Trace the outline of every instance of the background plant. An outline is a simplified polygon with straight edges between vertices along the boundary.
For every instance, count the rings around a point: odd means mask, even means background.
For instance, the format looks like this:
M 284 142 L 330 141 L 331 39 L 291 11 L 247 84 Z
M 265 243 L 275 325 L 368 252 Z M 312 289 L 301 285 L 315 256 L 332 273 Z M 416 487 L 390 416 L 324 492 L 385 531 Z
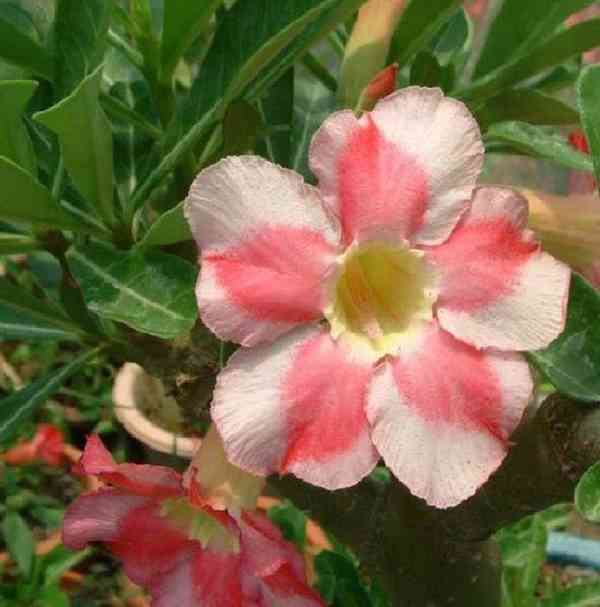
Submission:
M 312 134 L 324 118 L 338 107 L 367 108 L 367 86 L 384 68 L 396 63 L 395 88 L 413 84 L 438 87 L 465 102 L 479 121 L 490 158 L 544 159 L 550 189 L 560 189 L 557 173 L 574 169 L 600 175 L 600 67 L 582 65 L 582 54 L 600 45 L 600 17 L 566 27 L 566 20 L 595 2 L 582 0 L 534 0 L 524 9 L 519 0 L 492 1 L 483 21 L 472 19 L 460 0 L 394 2 L 390 13 L 375 11 L 375 23 L 351 36 L 361 0 L 210 0 L 204 1 L 5 0 L 0 3 L 0 248 L 4 270 L 0 280 L 0 335 L 3 353 L 18 367 L 19 355 L 39 365 L 27 385 L 9 385 L 0 406 L 0 442 L 7 446 L 31 430 L 31 421 L 76 402 L 90 429 L 113 431 L 108 399 L 111 365 L 133 360 L 161 379 L 178 402 L 188 426 L 200 432 L 206 427 L 212 382 L 233 348 L 211 336 L 198 320 L 193 289 L 197 272 L 195 250 L 180 205 L 196 172 L 226 155 L 253 152 L 302 173 L 308 181 L 307 152 Z M 290 478 L 274 479 L 270 486 L 318 519 L 347 547 L 318 557 L 318 585 L 327 601 L 336 605 L 489 605 L 585 605 L 580 596 L 600 597 L 598 584 L 536 597 L 549 517 L 542 513 L 506 529 L 522 517 L 571 500 L 580 476 L 600 457 L 599 415 L 595 406 L 600 400 L 600 296 L 583 278 L 574 277 L 567 329 L 548 349 L 529 354 L 532 363 L 557 393 L 523 423 L 508 460 L 476 496 L 452 510 L 438 511 L 425 506 L 384 473 L 365 480 L 355 488 L 329 493 Z M 50 565 L 33 558 L 26 518 L 6 500 L 3 535 L 25 581 L 23 592 L 37 593 Z M 576 125 L 585 130 L 591 148 L 589 156 L 569 145 L 565 134 Z M 597 509 L 599 480 L 595 476 L 581 488 Z M 299 511 L 290 511 L 281 523 L 292 534 Z M 14 479 L 5 473 L 6 490 L 18 495 Z M 43 587 L 60 594 L 55 578 Z M 62 595 L 47 604 L 65 605 Z M 501 572 L 499 542 L 505 566 Z

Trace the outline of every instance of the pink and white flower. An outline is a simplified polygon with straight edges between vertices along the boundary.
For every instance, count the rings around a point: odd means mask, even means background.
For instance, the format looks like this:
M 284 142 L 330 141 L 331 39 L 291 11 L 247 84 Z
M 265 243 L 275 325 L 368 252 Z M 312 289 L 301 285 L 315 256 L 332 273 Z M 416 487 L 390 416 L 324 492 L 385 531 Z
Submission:
M 63 541 L 67 547 L 77 550 L 92 542 L 104 542 L 123 563 L 125 572 L 132 581 L 147 588 L 152 597 L 152 607 L 306 607 L 323 607 L 322 601 L 306 582 L 303 560 L 294 547 L 283 539 L 280 532 L 264 515 L 252 510 L 238 510 L 235 517 L 226 510 L 210 507 L 212 485 L 203 488 L 192 474 L 187 487 L 182 476 L 171 469 L 153 465 L 116 464 L 97 436 L 91 436 L 78 467 L 78 473 L 95 476 L 108 486 L 78 498 L 66 511 L 63 528 Z M 204 459 L 203 465 L 211 466 L 211 452 Z M 219 500 L 223 495 L 223 485 L 219 482 Z
M 242 345 L 219 376 L 211 412 L 232 463 L 256 474 L 292 473 L 308 482 L 330 489 L 352 486 L 372 470 L 381 455 L 396 477 L 418 496 L 437 507 L 451 507 L 474 493 L 506 456 L 509 436 L 520 420 L 533 388 L 529 368 L 520 351 L 545 347 L 563 330 L 570 274 L 568 268 L 540 250 L 527 226 L 527 203 L 516 191 L 494 187 L 475 187 L 485 153 L 478 126 L 465 106 L 434 89 L 409 87 L 380 100 L 373 111 L 358 118 L 350 111 L 336 112 L 325 121 L 311 143 L 310 166 L 320 182 L 318 188 L 305 184 L 299 175 L 254 156 L 229 157 L 202 171 L 193 183 L 185 211 L 201 253 L 201 272 L 196 290 L 202 321 L 219 337 Z

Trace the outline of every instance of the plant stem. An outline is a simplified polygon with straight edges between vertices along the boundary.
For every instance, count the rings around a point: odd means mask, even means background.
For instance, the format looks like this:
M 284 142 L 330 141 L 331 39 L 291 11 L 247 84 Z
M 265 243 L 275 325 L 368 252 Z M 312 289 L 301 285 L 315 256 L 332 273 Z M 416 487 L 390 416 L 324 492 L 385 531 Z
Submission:
M 163 133 L 161 129 L 152 124 L 142 116 L 126 105 L 126 104 L 114 97 L 105 93 L 101 93 L 101 102 L 104 109 L 113 117 L 127 122 L 145 133 L 155 139 L 160 139 Z
M 124 54 L 131 63 L 143 73 L 145 73 L 145 65 L 143 56 L 123 38 L 113 30 L 109 29 L 107 38 L 109 43 Z

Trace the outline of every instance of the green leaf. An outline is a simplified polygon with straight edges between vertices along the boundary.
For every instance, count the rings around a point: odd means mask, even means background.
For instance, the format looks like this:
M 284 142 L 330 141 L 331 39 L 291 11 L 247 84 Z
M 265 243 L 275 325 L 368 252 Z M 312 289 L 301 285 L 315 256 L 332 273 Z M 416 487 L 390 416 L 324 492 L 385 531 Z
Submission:
M 564 332 L 545 349 L 532 352 L 528 356 L 561 393 L 581 401 L 592 402 L 600 401 L 600 322 L 600 294 L 579 275 L 573 273 L 571 283 L 566 326 Z
M 157 250 L 144 251 L 140 250 L 124 251 L 115 249 L 106 244 L 93 242 L 85 246 L 73 247 L 67 252 L 67 259 L 74 275 L 78 281 L 89 309 L 102 317 L 121 322 L 139 331 L 167 339 L 177 336 L 191 329 L 196 320 L 197 313 L 194 289 L 197 271 L 194 266 L 180 258 Z
M 22 119 L 22 115 L 38 84 L 33 81 L 0 81 L 0 106 L 2 110 L 0 114 L 0 156 L 5 156 L 34 175 L 36 168 L 36 162 L 32 144 Z
M 10 255 L 29 252 L 30 251 L 43 248 L 39 242 L 33 238 L 27 235 L 11 233 L 0 233 L 0 255 Z
M 0 443 L 6 442 L 18 431 L 21 425 L 32 417 L 36 411 L 40 407 L 72 376 L 80 371 L 94 357 L 99 353 L 99 347 L 81 354 L 66 365 L 49 373 L 18 391 L 0 401 Z
M 597 46 L 600 39 L 600 19 L 596 18 L 578 24 L 556 34 L 527 53 L 504 65 L 488 75 L 476 81 L 473 85 L 462 91 L 457 91 L 455 95 L 470 100 L 481 99 L 493 96 L 503 89 L 517 84 L 583 53 L 588 50 Z
M 173 244 L 182 241 L 191 240 L 192 236 L 189 225 L 183 214 L 184 205 L 184 201 L 160 216 L 150 227 L 139 243 L 140 246 L 157 246 Z
M 291 151 L 291 132 L 294 110 L 294 68 L 291 68 L 278 80 L 269 89 L 265 96 L 256 102 L 264 123 L 270 131 L 264 134 L 263 140 L 259 143 L 259 152 L 272 161 L 283 166 L 289 166 Z
M 589 468 L 581 478 L 578 483 L 575 492 L 575 505 L 578 511 L 586 520 L 597 523 L 600 522 L 600 461 Z
M 548 534 L 543 519 L 536 515 L 526 518 L 513 525 L 502 529 L 495 535 L 501 549 L 503 566 L 502 581 L 502 587 L 504 598 L 504 604 L 522 607 L 535 607 L 535 593 L 542 565 L 545 561 L 547 538 Z
M 55 86 L 59 97 L 66 97 L 85 78 L 94 72 L 98 66 L 102 63 L 106 47 L 106 38 L 109 26 L 112 2 L 107 0 L 57 0 L 54 31 L 55 63 Z
M 597 183 L 600 183 L 600 66 L 588 66 L 582 73 L 577 85 L 578 101 L 581 113 L 582 122 L 589 145 Z
M 78 329 L 72 325 L 60 309 L 49 300 L 41 300 L 33 296 L 25 289 L 15 286 L 6 279 L 0 277 L 0 338 L 5 339 L 37 340 L 44 339 L 56 339 L 79 340 L 80 336 Z
M 411 66 L 410 75 L 410 84 L 430 87 L 435 86 L 440 86 L 443 75 L 442 69 L 436 57 L 432 53 L 425 51 L 421 51 L 416 56 Z
M 280 528 L 285 539 L 292 542 L 301 550 L 303 550 L 306 542 L 306 530 L 307 518 L 305 514 L 293 505 L 290 501 L 286 500 L 281 504 L 271 507 L 267 513 L 269 518 Z
M 336 106 L 336 99 L 334 94 L 330 91 L 319 81 L 307 74 L 303 68 L 296 69 L 294 117 L 292 126 L 291 141 L 292 153 L 290 161 L 290 168 L 303 175 L 308 182 L 314 183 L 315 179 L 310 170 L 308 163 L 308 151 L 312 137 L 326 117 L 334 111 Z
M 594 0 L 530 0 L 527 4 L 527 10 L 523 10 L 523 0 L 504 0 L 500 11 L 491 25 L 475 71 L 474 76 L 478 78 L 492 71 L 508 61 L 523 54 L 528 51 L 550 34 L 572 14 L 593 3 Z
M 27 579 L 31 573 L 34 558 L 35 544 L 33 536 L 25 520 L 17 512 L 9 512 L 2 521 L 2 534 L 10 555 L 17 564 L 18 568 Z
M 570 168 L 585 171 L 591 171 L 593 167 L 591 159 L 575 149 L 562 137 L 542 128 L 522 122 L 513 121 L 494 124 L 487 130 L 486 141 L 497 141 L 508 144 L 517 150 L 533 157 L 548 159 Z
M 368 607 L 371 603 L 369 595 L 361 581 L 357 567 L 352 561 L 343 555 L 335 552 L 325 550 L 319 553 L 314 559 L 315 570 L 317 574 L 317 588 L 324 599 L 330 604 L 341 607 Z
M 212 16 L 223 0 L 204 0 L 200 2 L 185 0 L 169 0 L 165 3 L 164 12 L 164 25 L 161 44 L 161 60 L 163 73 L 171 74 L 175 68 L 179 59 L 191 44 L 196 36 L 202 33 L 208 25 Z
M 27 12 L 14 4 L 5 3 L 0 5 L 0 57 L 12 63 L 48 80 L 53 78 L 53 66 L 50 54 L 38 42 L 34 37 L 31 19 Z
M 136 209 L 142 206 L 152 192 L 209 131 L 222 118 L 228 102 L 235 97 L 242 95 L 251 102 L 263 95 L 267 87 L 281 77 L 309 47 L 332 30 L 337 24 L 349 17 L 362 0 L 290 0 L 283 5 L 266 0 L 238 0 L 221 21 L 213 43 L 181 112 L 167 136 L 164 147 L 172 150 L 136 191 L 132 199 L 132 207 Z
M 223 143 L 222 156 L 248 154 L 255 150 L 258 133 L 262 126 L 262 119 L 260 114 L 257 109 L 246 101 L 242 100 L 232 102 L 228 107 L 223 122 Z
M 187 106 L 186 124 L 197 122 L 201 116 L 209 112 L 220 118 L 229 101 L 240 95 L 255 78 L 264 76 L 264 72 L 272 62 L 279 71 L 283 64 L 294 60 L 306 48 L 303 43 L 292 55 L 288 47 L 283 62 L 281 52 L 304 33 L 310 24 L 318 23 L 319 16 L 327 17 L 328 11 L 344 4 L 341 0 L 291 0 L 283 4 L 274 4 L 268 0 L 238 0 L 234 6 L 226 13 L 218 27 L 213 44 L 204 62 L 203 67 L 194 82 Z
M 58 585 L 54 585 L 43 588 L 40 593 L 39 602 L 34 605 L 43 605 L 43 607 L 69 607 L 70 603 L 68 594 L 62 591 Z
M 437 54 L 445 57 L 450 56 L 467 49 L 470 44 L 472 38 L 473 28 L 471 21 L 464 8 L 460 8 L 455 14 L 438 33 L 432 41 L 431 46 L 431 50 Z
M 105 221 L 111 225 L 113 218 L 113 155 L 111 126 L 100 105 L 99 98 L 99 91 L 101 79 L 101 67 L 84 79 L 71 95 L 49 109 L 34 115 L 34 119 L 43 124 L 57 134 L 61 145 L 65 166 L 77 188 L 89 202 L 93 203 Z
M 20 223 L 24 222 L 42 226 L 51 226 L 61 229 L 85 231 L 90 231 L 90 227 L 80 222 L 65 212 L 53 199 L 50 192 L 43 186 L 35 180 L 33 176 L 7 158 L 0 156 L 0 182 L 2 186 L 0 190 L 0 217 L 4 220 Z
M 474 109 L 474 114 L 484 132 L 493 123 L 508 121 L 519 121 L 539 125 L 556 125 L 577 124 L 579 120 L 579 113 L 573 108 L 557 99 L 530 89 L 509 89 L 488 100 L 482 105 Z
M 600 582 L 591 582 L 589 583 L 579 583 L 567 589 L 557 592 L 548 598 L 542 599 L 539 603 L 539 607 L 597 607 L 600 603 Z
M 48 587 L 58 583 L 62 574 L 76 566 L 91 555 L 93 551 L 91 547 L 76 552 L 66 549 L 64 546 L 60 545 L 44 556 L 43 564 L 44 568 L 44 585 Z
M 401 66 L 408 64 L 419 51 L 424 50 L 440 29 L 454 14 L 458 6 L 462 4 L 461 0 L 431 0 L 424 2 L 417 0 L 411 0 L 401 17 L 392 40 L 390 58 Z

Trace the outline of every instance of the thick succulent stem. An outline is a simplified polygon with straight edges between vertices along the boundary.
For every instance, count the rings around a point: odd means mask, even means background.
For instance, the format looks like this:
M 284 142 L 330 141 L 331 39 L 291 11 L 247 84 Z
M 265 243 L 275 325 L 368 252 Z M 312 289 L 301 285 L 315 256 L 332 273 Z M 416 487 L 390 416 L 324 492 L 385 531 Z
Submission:
M 454 508 L 439 510 L 428 506 L 395 481 L 384 487 L 369 479 L 350 489 L 332 492 L 309 486 L 291 477 L 271 478 L 271 486 L 303 508 L 355 551 L 369 575 L 378 577 L 388 592 L 393 606 L 408 607 L 478 606 L 495 607 L 500 604 L 500 564 L 498 551 L 491 537 L 499 528 L 551 505 L 572 499 L 574 486 L 587 467 L 600 459 L 600 411 L 554 395 L 534 415 L 523 423 L 513 438 L 514 444 L 504 463 L 476 495 Z

